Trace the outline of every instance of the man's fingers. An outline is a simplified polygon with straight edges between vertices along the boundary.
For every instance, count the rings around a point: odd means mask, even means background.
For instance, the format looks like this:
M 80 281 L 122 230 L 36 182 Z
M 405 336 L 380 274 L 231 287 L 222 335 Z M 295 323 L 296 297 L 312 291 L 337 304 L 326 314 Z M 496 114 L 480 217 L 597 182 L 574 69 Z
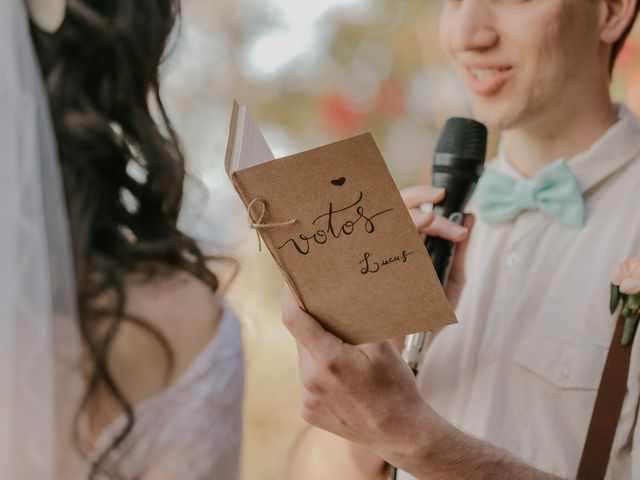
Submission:
M 409 209 L 416 208 L 423 204 L 436 204 L 443 200 L 445 196 L 445 189 L 435 187 L 428 185 L 417 185 L 419 186 L 410 187 L 403 189 L 400 193 L 405 204 Z
M 298 351 L 299 377 L 304 390 L 319 397 L 327 393 L 332 388 L 328 386 L 327 377 L 323 375 L 315 360 L 307 350 L 298 342 L 296 342 Z
M 391 339 L 390 340 L 390 341 L 394 347 L 398 352 L 402 352 L 405 346 L 406 337 L 404 336 L 399 336 Z
M 309 424 L 331 433 L 338 434 L 343 433 L 343 424 L 324 403 L 319 397 L 303 390 L 301 397 L 300 408 L 301 417 Z
M 456 247 L 456 252 L 453 260 L 452 267 L 452 274 L 461 275 L 464 271 L 464 264 L 471 233 L 473 228 L 475 224 L 475 216 L 472 214 L 465 214 L 463 224 L 463 226 L 467 228 L 469 233 L 464 240 L 458 243 Z
M 438 237 L 458 243 L 466 239 L 469 233 L 469 229 L 465 226 L 461 226 L 441 216 L 436 216 L 433 221 L 425 228 L 419 230 L 419 232 L 425 234 L 430 237 Z
M 331 412 L 320 396 L 306 389 L 302 389 L 300 401 L 301 411 L 301 416 L 306 422 L 318 427 L 326 429 L 327 425 L 335 423 L 336 419 Z
M 416 208 L 409 210 L 409 212 L 417 231 L 420 232 L 422 231 L 431 225 L 435 219 L 436 215 L 432 212 L 423 212 Z
M 322 365 L 330 364 L 339 354 L 342 348 L 343 342 L 339 339 L 327 331 L 312 317 L 303 311 L 299 306 L 294 296 L 288 287 L 284 288 L 282 305 L 283 307 L 283 323 L 304 349 L 308 351 L 312 358 L 317 362 Z
M 394 340 L 399 340 L 397 339 L 379 341 L 361 345 L 358 347 L 363 354 L 371 361 L 375 361 L 376 358 L 381 356 L 388 359 L 390 355 L 401 359 L 401 352 L 395 347 Z

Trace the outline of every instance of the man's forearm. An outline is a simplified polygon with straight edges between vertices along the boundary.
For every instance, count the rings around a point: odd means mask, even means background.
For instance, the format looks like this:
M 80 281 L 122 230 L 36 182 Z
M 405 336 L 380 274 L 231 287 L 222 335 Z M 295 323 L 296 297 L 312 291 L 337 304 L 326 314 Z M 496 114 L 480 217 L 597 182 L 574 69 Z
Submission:
M 459 479 L 472 480 L 525 478 L 535 480 L 549 480 L 555 478 L 534 469 L 504 451 L 476 439 L 454 428 L 438 415 L 425 401 L 418 389 L 414 376 L 390 342 L 377 342 L 356 346 L 345 343 L 326 330 L 312 317 L 300 309 L 294 295 L 286 290 L 283 300 L 283 320 L 298 342 L 300 368 L 303 390 L 301 414 L 308 423 L 341 437 L 365 446 L 381 458 L 421 479 Z M 345 455 L 345 448 L 334 452 L 324 450 L 298 453 L 298 455 L 320 454 L 332 464 L 339 460 L 350 467 L 354 474 L 344 474 L 345 470 L 337 469 L 320 478 L 343 478 L 368 480 L 383 470 L 374 456 L 372 472 L 363 471 L 353 456 Z M 311 479 L 304 469 L 299 469 L 300 478 Z
M 399 463 L 404 465 L 404 469 L 420 480 L 460 479 L 469 480 L 497 480 L 501 479 L 556 480 L 560 478 L 542 472 L 528 465 L 501 449 L 468 435 L 448 424 L 434 413 L 428 413 L 430 417 L 426 420 L 423 441 L 418 443 L 405 458 L 400 459 Z

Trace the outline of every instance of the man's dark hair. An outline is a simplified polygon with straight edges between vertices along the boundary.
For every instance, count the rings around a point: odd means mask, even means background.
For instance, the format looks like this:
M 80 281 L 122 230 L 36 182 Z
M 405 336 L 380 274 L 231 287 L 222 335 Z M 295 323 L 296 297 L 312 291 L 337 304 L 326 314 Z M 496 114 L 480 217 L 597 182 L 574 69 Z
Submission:
M 612 53 L 610 63 L 610 71 L 613 71 L 614 66 L 617 58 L 619 54 L 623 47 L 626 40 L 633 28 L 640 9 L 640 0 L 639 0 L 635 7 L 635 12 L 633 17 L 627 28 L 622 35 L 618 41 L 614 43 L 612 49 Z

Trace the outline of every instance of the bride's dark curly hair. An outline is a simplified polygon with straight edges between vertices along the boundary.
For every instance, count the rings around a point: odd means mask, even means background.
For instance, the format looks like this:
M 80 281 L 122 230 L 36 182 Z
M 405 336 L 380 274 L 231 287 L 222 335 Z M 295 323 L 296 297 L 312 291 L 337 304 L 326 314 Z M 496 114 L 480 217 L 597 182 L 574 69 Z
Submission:
M 180 231 L 177 222 L 182 200 L 185 166 L 179 143 L 160 99 L 158 72 L 180 7 L 177 0 L 68 0 L 66 20 L 55 34 L 47 34 L 32 26 L 32 34 L 47 86 L 62 168 L 73 244 L 78 293 L 80 331 L 88 354 L 88 380 L 86 394 L 77 412 L 84 412 L 98 390 L 108 392 L 118 403 L 127 419 L 126 427 L 93 465 L 92 476 L 112 469 L 105 465 L 108 455 L 130 432 L 135 422 L 132 406 L 114 380 L 107 361 L 111 343 L 123 322 L 130 322 L 144 329 L 161 343 L 172 366 L 173 356 L 166 339 L 148 323 L 125 313 L 126 294 L 125 279 L 129 274 L 143 274 L 149 279 L 178 270 L 189 272 L 210 287 L 212 293 L 218 290 L 218 279 L 207 267 L 208 260 L 194 240 Z M 78 427 L 76 437 L 79 447 L 86 451 Z M 104 307 L 104 296 L 116 299 L 112 306 Z

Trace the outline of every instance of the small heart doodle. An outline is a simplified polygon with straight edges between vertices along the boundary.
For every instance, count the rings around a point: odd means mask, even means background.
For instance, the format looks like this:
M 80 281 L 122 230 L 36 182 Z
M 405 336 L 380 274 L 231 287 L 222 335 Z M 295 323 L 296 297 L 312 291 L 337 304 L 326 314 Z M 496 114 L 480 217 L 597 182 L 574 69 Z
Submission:
M 336 186 L 340 186 L 340 187 L 344 185 L 346 181 L 346 178 L 344 177 L 340 177 L 340 178 L 332 180 L 331 183 Z

